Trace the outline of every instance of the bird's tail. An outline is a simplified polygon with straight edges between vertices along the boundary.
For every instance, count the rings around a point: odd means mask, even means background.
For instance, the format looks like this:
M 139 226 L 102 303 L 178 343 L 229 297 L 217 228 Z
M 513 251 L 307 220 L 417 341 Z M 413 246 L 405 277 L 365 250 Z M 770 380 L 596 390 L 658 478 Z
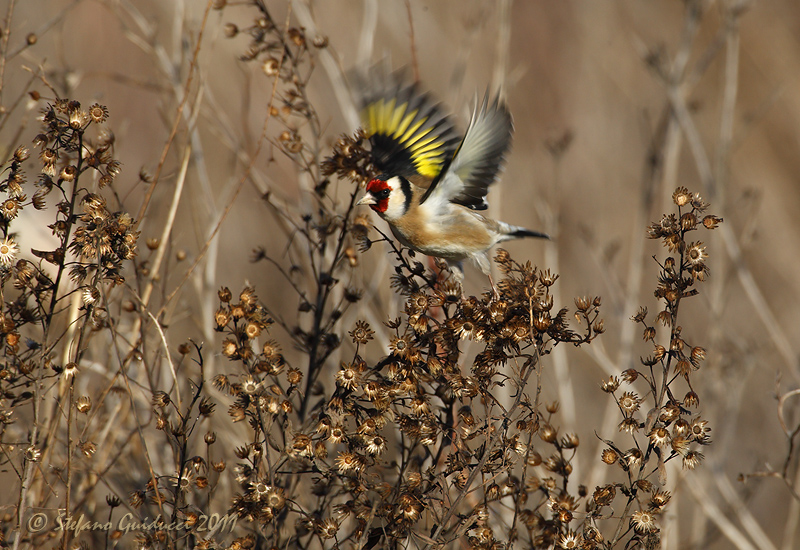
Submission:
M 550 239 L 549 235 L 545 233 L 526 229 L 525 228 L 515 227 L 509 234 L 510 237 L 515 238 L 519 238 L 532 237 L 539 238 Z

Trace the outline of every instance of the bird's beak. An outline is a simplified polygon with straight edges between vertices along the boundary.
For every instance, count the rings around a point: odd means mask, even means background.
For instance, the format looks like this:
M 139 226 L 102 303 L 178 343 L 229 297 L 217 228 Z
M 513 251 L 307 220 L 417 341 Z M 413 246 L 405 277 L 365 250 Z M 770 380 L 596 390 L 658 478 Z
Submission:
M 372 205 L 376 204 L 376 202 L 374 198 L 371 194 L 367 194 L 355 204 L 360 205 Z

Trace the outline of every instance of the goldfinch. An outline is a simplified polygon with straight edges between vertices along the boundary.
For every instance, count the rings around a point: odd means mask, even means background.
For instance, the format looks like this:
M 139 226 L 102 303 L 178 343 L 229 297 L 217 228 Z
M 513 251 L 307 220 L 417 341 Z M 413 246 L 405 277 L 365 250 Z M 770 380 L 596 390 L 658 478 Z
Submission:
M 507 240 L 525 237 L 549 238 L 546 234 L 490 219 L 479 213 L 488 207 L 485 198 L 489 187 L 496 179 L 510 145 L 513 131 L 512 119 L 506 104 L 498 97 L 490 100 L 488 92 L 474 110 L 465 135 L 460 140 L 453 124 L 438 105 L 414 83 L 405 82 L 401 73 L 377 73 L 373 70 L 370 80 L 362 81 L 359 99 L 363 129 L 370 142 L 372 161 L 381 174 L 367 183 L 365 195 L 357 204 L 368 205 L 388 223 L 394 236 L 404 245 L 425 255 L 446 259 L 457 279 L 463 279 L 462 261 L 472 259 L 485 275 L 491 275 L 487 252 L 493 245 Z

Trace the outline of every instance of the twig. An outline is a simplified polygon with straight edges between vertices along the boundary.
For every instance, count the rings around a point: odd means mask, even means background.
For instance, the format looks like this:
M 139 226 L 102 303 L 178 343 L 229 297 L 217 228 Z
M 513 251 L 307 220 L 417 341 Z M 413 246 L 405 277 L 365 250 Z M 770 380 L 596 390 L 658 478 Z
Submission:
M 266 134 L 271 117 L 269 113 L 274 106 L 279 79 L 275 78 L 272 90 L 268 103 L 267 110 L 261 132 L 255 150 L 236 187 L 234 192 L 222 212 L 212 231 L 190 267 L 186 271 L 182 279 L 164 300 L 163 304 L 156 317 L 160 317 L 197 267 L 209 249 L 210 244 L 217 235 L 245 184 L 249 180 L 250 174 L 266 139 Z M 292 10 L 290 3 L 286 21 L 286 29 L 288 30 Z
M 181 398 L 180 385 L 177 378 L 177 374 L 166 338 L 160 323 L 153 315 L 151 312 L 147 311 L 147 313 L 150 317 L 160 336 L 164 349 L 164 353 L 168 363 L 173 379 L 177 396 L 178 406 L 179 410 L 183 408 Z
M 190 64 L 182 98 L 177 109 L 173 120 L 173 124 L 166 142 L 162 150 L 161 156 L 151 183 L 146 192 L 141 206 L 135 220 L 136 225 L 134 229 L 141 223 L 146 213 L 156 186 L 160 180 L 160 176 L 166 162 L 168 153 L 175 138 L 183 116 L 183 111 L 190 96 L 189 92 L 194 78 L 201 45 L 209 14 L 215 0 L 208 0 L 200 27 L 198 33 L 195 46 Z
M 17 0 L 9 0 L 5 18 L 3 24 L 2 34 L 0 37 L 0 104 L 2 104 L 2 94 L 4 90 L 4 79 L 6 62 L 7 62 L 8 47 L 12 25 L 12 18 L 16 1 Z
M 413 74 L 413 78 L 416 83 L 420 81 L 419 63 L 418 65 L 417 51 L 414 30 L 413 17 L 411 7 L 410 0 L 405 0 L 405 4 L 407 12 L 407 16 L 409 28 L 409 39 L 411 58 L 411 63 Z
M 148 308 L 150 297 L 153 290 L 156 279 L 158 278 L 162 262 L 168 247 L 167 244 L 170 238 L 172 231 L 185 182 L 192 151 L 190 147 L 186 147 L 184 153 L 183 161 L 177 178 L 173 195 L 166 221 L 159 240 L 159 244 L 150 270 L 151 274 L 141 298 L 143 308 Z M 134 333 L 139 332 L 135 328 Z

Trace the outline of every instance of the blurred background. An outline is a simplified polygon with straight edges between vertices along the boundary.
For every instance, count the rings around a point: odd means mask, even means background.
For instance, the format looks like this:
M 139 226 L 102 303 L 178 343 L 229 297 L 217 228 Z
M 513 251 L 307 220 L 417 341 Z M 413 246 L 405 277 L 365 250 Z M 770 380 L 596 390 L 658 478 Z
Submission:
M 488 87 L 503 90 L 513 114 L 517 134 L 501 183 L 489 194 L 491 216 L 552 234 L 552 242 L 516 241 L 506 246 L 514 258 L 560 273 L 557 304 L 571 307 L 574 296 L 602 296 L 606 334 L 586 350 L 560 349 L 545 370 L 545 400 L 560 400 L 563 430 L 577 432 L 584 446 L 575 466 L 590 487 L 605 481 L 595 431 L 610 439 L 618 431 L 599 381 L 632 366 L 651 351 L 630 318 L 641 305 L 659 311 L 654 295 L 660 243 L 646 239 L 646 225 L 673 210 L 671 194 L 679 184 L 702 195 L 725 221 L 715 232 L 701 232 L 709 253 L 710 277 L 683 307 L 684 338 L 707 349 L 707 360 L 695 378 L 702 416 L 710 420 L 713 440 L 702 468 L 670 476 L 674 502 L 662 523 L 664 548 L 758 548 L 791 550 L 800 546 L 800 503 L 786 484 L 800 483 L 800 468 L 779 420 L 777 397 L 800 387 L 800 275 L 800 93 L 800 5 L 795 1 L 549 0 L 338 0 L 286 2 L 265 1 L 274 18 L 302 28 L 319 45 L 307 89 L 324 133 L 319 153 L 324 157 L 339 134 L 352 132 L 359 121 L 343 80 L 348 72 L 390 55 L 394 66 L 410 66 L 429 90 L 453 110 L 464 129 L 475 97 Z M 170 243 L 171 264 L 162 281 L 165 295 L 175 289 L 200 253 L 201 262 L 168 309 L 169 332 L 176 345 L 187 337 L 212 343 L 217 288 L 253 284 L 270 310 L 289 316 L 299 306 L 287 283 L 271 265 L 249 261 L 258 246 L 288 266 L 285 233 L 260 197 L 267 193 L 296 212 L 311 208 L 310 183 L 273 144 L 284 127 L 270 121 L 267 141 L 254 159 L 273 85 L 258 62 L 244 62 L 250 39 L 226 26 L 249 27 L 257 13 L 244 1 L 207 10 L 204 2 L 145 0 L 0 0 L 0 18 L 13 9 L 2 79 L 2 106 L 9 113 L 0 131 L 4 160 L 20 144 L 30 144 L 39 129 L 36 117 L 55 89 L 59 96 L 107 105 L 123 170 L 114 188 L 126 210 L 136 215 L 148 187 L 138 175 L 156 173 L 163 154 L 165 159 L 142 229 L 142 239 L 160 236 L 185 150 L 191 149 L 189 169 Z M 351 276 L 368 289 L 363 301 L 340 321 L 344 331 L 362 317 L 377 325 L 400 310 L 400 299 L 388 289 L 391 266 L 385 248 L 377 246 L 358 257 L 362 267 Z M 31 209 L 24 210 L 31 228 L 20 237 L 23 251 L 56 242 Z M 783 400 L 784 423 L 789 432 L 798 426 L 800 396 Z M 466 293 L 481 292 L 486 282 L 477 270 L 467 270 Z M 165 154 L 165 146 L 177 118 L 177 134 Z M 344 199 L 351 184 L 339 182 Z M 141 240 L 140 259 L 150 254 Z

